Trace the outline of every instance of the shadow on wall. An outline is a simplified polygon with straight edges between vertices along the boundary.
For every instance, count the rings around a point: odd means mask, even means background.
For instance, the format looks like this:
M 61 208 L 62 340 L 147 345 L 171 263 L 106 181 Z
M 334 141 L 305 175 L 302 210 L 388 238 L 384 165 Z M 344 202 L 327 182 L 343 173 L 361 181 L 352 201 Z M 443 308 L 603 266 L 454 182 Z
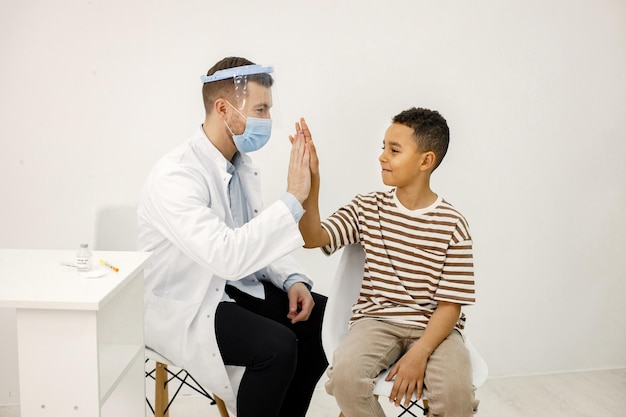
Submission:
M 117 206 L 108 206 L 98 210 L 96 217 L 96 224 L 94 242 L 94 250 L 123 251 L 135 251 L 137 246 L 137 205 L 119 205 Z

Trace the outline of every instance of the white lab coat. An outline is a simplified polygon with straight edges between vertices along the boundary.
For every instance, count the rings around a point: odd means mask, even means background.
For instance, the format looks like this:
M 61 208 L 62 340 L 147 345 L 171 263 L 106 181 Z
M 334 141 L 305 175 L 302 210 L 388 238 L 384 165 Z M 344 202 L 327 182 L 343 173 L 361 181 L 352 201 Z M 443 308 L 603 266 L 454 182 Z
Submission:
M 244 369 L 229 376 L 220 356 L 214 329 L 214 312 L 224 293 L 226 280 L 237 280 L 256 272 L 269 276 L 274 285 L 281 288 L 291 273 L 306 274 L 296 262 L 284 256 L 304 245 L 297 224 L 285 203 L 279 200 L 262 210 L 261 187 L 258 172 L 247 155 L 243 155 L 243 166 L 238 169 L 243 189 L 249 202 L 248 215 L 251 220 L 241 228 L 233 229 L 227 189 L 231 175 L 227 171 L 227 161 L 199 128 L 191 138 L 159 161 L 150 173 L 143 190 L 138 210 L 138 248 L 143 251 L 152 251 L 153 255 L 145 269 L 145 344 L 176 364 L 186 369 L 207 389 L 222 398 L 231 410 L 235 410 L 237 388 Z

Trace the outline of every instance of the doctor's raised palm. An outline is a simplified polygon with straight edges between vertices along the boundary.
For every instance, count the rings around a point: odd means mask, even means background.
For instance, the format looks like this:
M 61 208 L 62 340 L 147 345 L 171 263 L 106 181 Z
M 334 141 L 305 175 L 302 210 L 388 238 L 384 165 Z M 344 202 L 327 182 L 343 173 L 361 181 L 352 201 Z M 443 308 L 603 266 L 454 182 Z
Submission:
M 292 144 L 288 175 L 288 183 L 287 192 L 291 193 L 301 204 L 305 201 L 309 194 L 311 187 L 311 172 L 310 163 L 311 153 L 307 144 L 303 130 L 299 130 L 294 137 L 289 136 Z

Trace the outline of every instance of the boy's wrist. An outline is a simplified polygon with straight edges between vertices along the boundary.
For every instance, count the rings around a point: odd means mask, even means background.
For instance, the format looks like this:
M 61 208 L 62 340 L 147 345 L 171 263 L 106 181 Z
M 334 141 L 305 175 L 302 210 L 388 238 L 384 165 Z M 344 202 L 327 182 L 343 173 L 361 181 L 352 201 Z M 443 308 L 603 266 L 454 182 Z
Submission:
M 432 354 L 435 349 L 430 347 L 430 346 L 421 339 L 418 339 L 413 345 L 410 350 L 414 351 L 414 353 L 419 355 L 428 357 Z

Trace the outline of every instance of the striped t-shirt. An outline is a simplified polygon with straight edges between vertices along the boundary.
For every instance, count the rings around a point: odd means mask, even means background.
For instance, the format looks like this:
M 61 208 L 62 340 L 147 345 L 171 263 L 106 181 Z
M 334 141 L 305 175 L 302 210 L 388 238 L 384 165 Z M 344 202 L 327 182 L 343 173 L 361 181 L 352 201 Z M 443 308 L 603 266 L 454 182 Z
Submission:
M 454 207 L 439 197 L 432 205 L 424 209 L 408 210 L 397 199 L 395 190 L 358 195 L 348 204 L 323 221 L 322 225 L 330 237 L 330 244 L 321 249 L 328 255 L 347 245 L 359 242 L 363 246 L 366 256 L 364 275 L 359 297 L 353 307 L 352 323 L 362 318 L 372 318 L 425 328 L 439 301 L 447 301 L 466 305 L 475 303 L 472 242 L 467 221 Z M 464 329 L 465 317 L 463 313 L 455 326 L 459 329 Z

